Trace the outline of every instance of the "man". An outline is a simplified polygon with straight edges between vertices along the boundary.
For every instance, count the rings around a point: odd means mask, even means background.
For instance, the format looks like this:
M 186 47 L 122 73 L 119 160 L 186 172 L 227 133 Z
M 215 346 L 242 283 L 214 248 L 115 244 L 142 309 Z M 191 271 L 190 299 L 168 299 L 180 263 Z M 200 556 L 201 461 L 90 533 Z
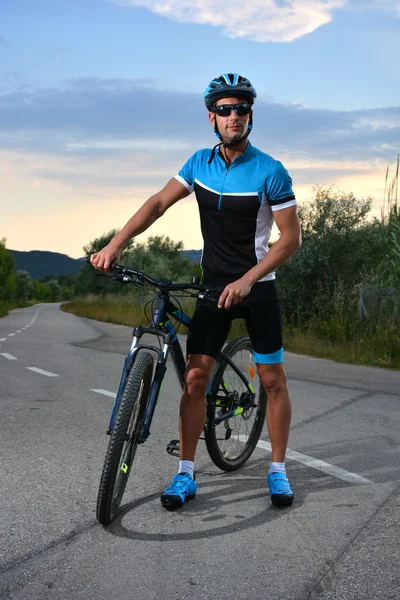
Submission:
M 267 479 L 273 505 L 290 506 L 294 498 L 285 469 L 285 458 L 291 418 L 291 406 L 283 363 L 281 312 L 274 280 L 274 271 L 296 251 L 302 241 L 296 203 L 289 175 L 281 163 L 252 146 L 247 139 L 252 127 L 252 107 L 257 94 L 249 80 L 237 74 L 228 73 L 212 80 L 205 92 L 205 103 L 209 113 L 209 119 L 220 142 L 212 151 L 208 149 L 196 152 L 162 190 L 147 200 L 139 210 L 105 248 L 91 257 L 92 266 L 109 271 L 113 262 L 117 262 L 126 242 L 146 230 L 171 206 L 195 191 L 199 207 L 204 245 L 202 261 L 203 281 L 206 285 L 216 285 L 224 288 L 217 305 L 198 302 L 189 331 L 187 345 L 188 356 L 184 390 L 180 411 L 180 456 L 179 471 L 161 497 L 162 505 L 167 508 L 178 508 L 195 496 L 197 488 L 194 471 L 194 461 L 197 444 L 205 423 L 206 407 L 206 389 L 216 358 L 226 339 L 232 318 L 239 316 L 245 318 L 252 345 L 259 376 L 268 394 L 267 422 L 272 448 L 272 458 Z M 268 243 L 274 219 L 281 236 L 269 250 Z

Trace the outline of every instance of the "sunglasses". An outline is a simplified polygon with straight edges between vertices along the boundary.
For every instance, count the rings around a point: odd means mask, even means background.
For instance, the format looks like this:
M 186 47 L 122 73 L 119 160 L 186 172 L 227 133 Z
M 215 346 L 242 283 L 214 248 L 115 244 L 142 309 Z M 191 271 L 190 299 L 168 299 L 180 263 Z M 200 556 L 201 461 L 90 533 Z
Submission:
M 233 109 L 238 116 L 244 116 L 249 114 L 251 110 L 251 105 L 248 103 L 239 103 L 237 104 L 226 104 L 215 106 L 214 111 L 217 115 L 224 117 L 230 116 Z

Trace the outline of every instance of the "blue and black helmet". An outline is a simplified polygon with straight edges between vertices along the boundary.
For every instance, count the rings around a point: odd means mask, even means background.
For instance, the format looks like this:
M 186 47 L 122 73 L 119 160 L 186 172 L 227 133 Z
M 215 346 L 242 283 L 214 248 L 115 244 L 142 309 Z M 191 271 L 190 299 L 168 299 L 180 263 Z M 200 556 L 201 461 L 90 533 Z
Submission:
M 243 97 L 252 105 L 257 95 L 255 90 L 251 83 L 247 78 L 243 77 L 236 73 L 227 73 L 213 79 L 207 87 L 204 96 L 206 106 L 209 111 L 212 111 L 214 105 L 219 99 L 227 97 Z

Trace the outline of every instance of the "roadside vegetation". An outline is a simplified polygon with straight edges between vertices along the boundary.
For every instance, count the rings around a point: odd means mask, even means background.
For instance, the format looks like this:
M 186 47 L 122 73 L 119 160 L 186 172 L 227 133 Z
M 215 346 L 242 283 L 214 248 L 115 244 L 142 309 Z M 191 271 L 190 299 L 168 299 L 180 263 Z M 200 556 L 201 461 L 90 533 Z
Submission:
M 6 239 L 0 240 L 0 317 L 4 316 L 11 310 L 15 308 L 20 308 L 41 302 L 55 302 L 65 300 L 72 298 L 73 290 L 71 285 L 73 276 L 63 275 L 56 277 L 49 277 L 38 280 L 34 280 L 26 271 L 20 270 L 15 271 L 15 258 L 6 248 Z

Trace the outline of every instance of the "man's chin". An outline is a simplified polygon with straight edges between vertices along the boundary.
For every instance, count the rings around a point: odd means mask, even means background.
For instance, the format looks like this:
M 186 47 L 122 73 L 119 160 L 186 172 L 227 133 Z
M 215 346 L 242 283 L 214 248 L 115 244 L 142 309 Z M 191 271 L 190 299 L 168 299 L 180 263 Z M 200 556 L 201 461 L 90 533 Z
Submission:
M 228 137 L 227 140 L 230 143 L 232 143 L 240 141 L 243 135 L 242 131 L 241 133 L 236 134 Z

